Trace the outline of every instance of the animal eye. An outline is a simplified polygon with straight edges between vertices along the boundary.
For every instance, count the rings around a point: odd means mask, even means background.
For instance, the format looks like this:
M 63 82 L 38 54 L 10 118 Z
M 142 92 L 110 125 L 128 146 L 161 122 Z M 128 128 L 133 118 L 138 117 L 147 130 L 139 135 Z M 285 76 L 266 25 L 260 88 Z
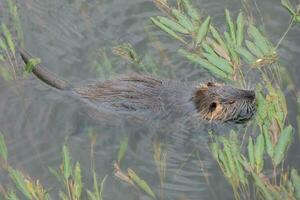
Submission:
M 211 103 L 209 107 L 209 111 L 212 112 L 216 110 L 217 104 L 218 103 L 215 102 Z
M 237 101 L 233 100 L 231 100 L 227 103 L 232 104 L 236 102 Z
M 210 87 L 214 86 L 214 83 L 212 82 L 207 82 L 207 86 Z

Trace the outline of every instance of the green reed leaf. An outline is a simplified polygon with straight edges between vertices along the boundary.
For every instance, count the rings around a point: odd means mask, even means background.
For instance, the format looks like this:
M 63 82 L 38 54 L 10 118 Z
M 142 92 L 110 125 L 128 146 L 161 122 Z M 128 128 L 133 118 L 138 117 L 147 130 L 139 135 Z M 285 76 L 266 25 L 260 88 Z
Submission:
M 229 28 L 230 35 L 232 40 L 235 45 L 236 43 L 235 26 L 230 16 L 230 14 L 228 10 L 226 8 L 225 10 L 225 14 L 228 30 Z
M 200 26 L 200 27 L 197 34 L 196 39 L 196 44 L 200 44 L 207 34 L 209 28 L 210 22 L 210 16 L 208 16 Z
M 244 48 L 239 46 L 239 47 L 236 48 L 236 52 L 249 64 L 251 65 L 252 64 L 255 62 L 255 58 L 254 57 L 248 50 Z
M 81 170 L 80 163 L 78 162 L 76 162 L 74 172 L 74 187 L 75 191 L 74 192 L 76 193 L 74 193 L 77 199 L 80 199 L 81 194 L 82 190 L 82 183 Z
M 178 52 L 189 60 L 195 63 L 208 70 L 212 73 L 219 76 L 220 77 L 226 79 L 228 77 L 226 73 L 223 71 L 219 69 L 219 68 L 208 62 L 204 59 L 201 58 L 196 54 L 191 53 L 186 51 L 187 50 L 179 49 Z
M 272 143 L 271 140 L 269 133 L 269 127 L 268 129 L 269 124 L 264 124 L 262 128 L 263 132 L 262 130 L 263 133 L 266 146 L 266 150 L 268 154 L 270 157 L 271 158 L 273 159 L 274 152 L 274 148 Z
M 274 153 L 274 157 L 273 162 L 275 166 L 276 166 L 281 163 L 285 156 L 292 139 L 292 133 L 293 129 L 291 125 L 290 125 L 285 128 L 284 129 L 281 133 L 279 137 L 278 141 L 275 147 Z
M 203 42 L 202 44 L 202 48 L 208 53 L 212 55 L 218 56 L 215 52 L 213 48 L 209 45 L 207 43 Z
M 252 169 L 254 169 L 255 165 L 255 161 L 254 148 L 252 137 L 249 137 L 247 149 L 248 151 L 248 158 Z
M 150 18 L 152 22 L 162 30 L 169 34 L 169 35 L 182 42 L 186 44 L 187 43 L 183 38 L 176 34 L 176 32 L 166 26 L 159 21 L 152 17 Z
M 222 150 L 219 150 L 218 155 L 219 161 L 222 165 L 221 166 L 222 170 L 223 170 L 226 177 L 231 178 L 232 176 L 231 172 L 227 158 L 225 154 Z
M 252 25 L 250 25 L 248 29 L 248 33 L 254 40 L 255 45 L 261 50 L 264 55 L 268 55 L 272 53 L 272 52 L 265 37 L 263 36 L 257 28 Z
M 2 39 L 0 35 L 0 48 L 3 50 L 7 50 L 7 46 L 3 39 Z
M 210 30 L 214 39 L 223 47 L 226 52 L 227 53 L 228 53 L 227 46 L 216 29 L 211 25 L 210 26 Z
M 264 158 L 263 160 L 264 152 L 264 138 L 262 134 L 261 134 L 256 138 L 256 142 L 254 148 L 255 161 L 256 165 L 256 170 L 258 174 L 262 169 L 264 164 Z
M 295 16 L 296 13 L 293 8 L 289 0 L 281 0 L 281 3 L 284 8 L 286 8 L 287 11 L 293 16 Z
M 186 29 L 181 25 L 176 22 L 173 22 L 175 21 L 169 19 L 169 18 L 158 16 L 157 19 L 163 24 L 174 31 L 177 32 L 185 34 L 188 34 L 189 33 L 187 29 Z
M 13 169 L 9 169 L 9 174 L 12 180 L 20 192 L 29 199 L 32 199 L 32 194 L 31 196 L 30 190 L 29 192 L 26 186 L 26 179 L 22 173 L 18 171 Z
M 182 0 L 184 7 L 187 12 L 187 13 L 194 21 L 198 21 L 200 18 L 200 17 L 197 11 L 194 7 L 190 2 L 189 0 Z
M 16 195 L 14 191 L 11 189 L 9 189 L 8 194 L 8 199 L 6 200 L 19 200 L 19 199 Z
M 188 31 L 193 32 L 194 28 L 193 24 L 186 15 L 182 14 L 179 10 L 175 9 L 172 9 L 172 13 L 178 21 L 180 25 L 181 25 L 188 30 Z
M 260 58 L 264 57 L 263 53 L 261 51 L 253 42 L 246 40 L 245 41 L 247 47 L 251 52 L 253 54 L 257 57 Z
M 237 46 L 241 46 L 243 41 L 244 35 L 244 23 L 245 25 L 244 18 L 242 12 L 240 12 L 237 18 L 237 23 L 236 21 L 237 25 L 236 36 L 236 40 Z
M 214 158 L 214 159 L 218 161 L 218 153 L 220 149 L 218 144 L 219 143 L 215 142 L 211 144 L 211 149 L 210 147 L 213 156 Z
M 1 155 L 6 162 L 7 160 L 8 154 L 7 147 L 5 143 L 4 135 L 0 132 L 0 157 Z
M 149 186 L 146 181 L 145 181 L 138 176 L 133 170 L 129 168 L 128 171 L 128 175 L 139 187 L 151 197 L 154 199 L 156 198 L 155 194 L 154 193 Z
M 69 152 L 69 151 L 66 145 L 64 144 L 62 149 L 63 163 L 63 171 L 64 177 L 66 181 L 68 180 L 72 173 L 71 158 Z
M 226 60 L 217 56 L 211 55 L 212 54 L 203 53 L 203 54 L 207 59 L 210 62 L 216 66 L 221 70 L 228 74 L 233 74 L 233 68 L 231 64 Z
M 263 196 L 263 199 L 268 200 L 274 200 L 274 198 L 273 198 L 271 193 L 270 192 L 267 188 L 266 186 L 259 176 L 254 173 L 252 173 L 253 178 L 256 186 L 261 192 Z
M 293 185 L 294 186 L 297 199 L 300 199 L 300 176 L 299 176 L 297 171 L 296 169 L 292 169 L 291 172 L 291 177 Z
M 64 182 L 63 177 L 59 175 L 59 174 L 56 170 L 51 167 L 48 167 L 48 169 L 53 176 L 55 176 L 55 177 L 63 186 Z
M 2 31 L 6 40 L 6 42 L 10 50 L 14 55 L 15 53 L 15 47 L 13 39 L 11 34 L 9 30 L 5 24 L 3 22 L 2 25 Z
M 35 67 L 41 63 L 41 59 L 37 58 L 30 58 L 26 64 L 25 67 L 25 71 L 29 73 L 31 73 Z
M 118 162 L 119 164 L 124 157 L 128 148 L 128 137 L 126 136 L 121 140 L 120 145 L 120 147 L 118 153 Z

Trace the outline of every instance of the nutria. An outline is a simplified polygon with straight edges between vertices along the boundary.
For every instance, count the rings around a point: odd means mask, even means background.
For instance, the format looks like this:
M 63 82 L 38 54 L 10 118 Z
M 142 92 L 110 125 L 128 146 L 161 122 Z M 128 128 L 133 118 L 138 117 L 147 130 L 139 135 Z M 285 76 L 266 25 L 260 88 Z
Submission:
M 48 85 L 59 90 L 71 92 L 71 94 L 78 97 L 86 103 L 91 109 L 101 113 L 98 117 L 108 114 L 131 116 L 138 118 L 151 118 L 171 116 L 175 118 L 179 116 L 197 116 L 197 118 L 212 121 L 229 122 L 227 121 L 240 122 L 245 121 L 251 118 L 254 114 L 256 109 L 255 96 L 255 91 L 240 89 L 230 86 L 218 83 L 210 82 L 198 84 L 192 83 L 186 83 L 169 80 L 162 80 L 149 75 L 132 75 L 122 76 L 111 80 L 89 84 L 85 86 L 74 86 L 63 80 L 59 79 L 54 75 L 38 64 L 33 70 L 34 75 Z M 23 61 L 27 64 L 31 56 L 24 50 L 20 50 Z

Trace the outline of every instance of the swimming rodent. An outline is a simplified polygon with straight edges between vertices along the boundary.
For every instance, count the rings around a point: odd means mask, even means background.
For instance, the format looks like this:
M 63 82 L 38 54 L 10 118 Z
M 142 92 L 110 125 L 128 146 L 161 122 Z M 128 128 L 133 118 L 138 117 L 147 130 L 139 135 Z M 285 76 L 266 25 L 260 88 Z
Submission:
M 98 117 L 108 114 L 130 116 L 137 118 L 145 118 L 145 119 L 170 117 L 186 117 L 195 116 L 201 120 L 227 122 L 231 121 L 236 122 L 243 122 L 248 120 L 254 115 L 256 110 L 255 93 L 253 90 L 249 90 L 239 89 L 231 86 L 213 82 L 201 83 L 187 83 L 169 80 L 164 80 L 148 75 L 126 75 L 105 81 L 92 83 L 85 86 L 74 86 L 67 82 L 58 78 L 52 73 L 41 66 L 37 64 L 32 71 L 35 76 L 48 85 L 59 90 L 70 92 L 82 100 L 94 111 L 101 113 Z M 20 49 L 20 54 L 26 65 L 32 56 L 24 50 Z

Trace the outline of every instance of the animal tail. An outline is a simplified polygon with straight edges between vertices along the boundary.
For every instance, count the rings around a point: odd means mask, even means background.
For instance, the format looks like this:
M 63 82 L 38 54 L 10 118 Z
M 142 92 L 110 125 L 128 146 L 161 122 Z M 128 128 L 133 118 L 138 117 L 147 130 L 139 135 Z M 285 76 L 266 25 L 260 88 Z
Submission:
M 53 73 L 49 71 L 40 65 L 39 64 L 33 68 L 32 71 L 35 76 L 43 82 L 50 86 L 60 90 L 67 90 L 71 88 L 71 86 L 67 81 L 60 79 Z M 20 54 L 25 64 L 28 64 L 30 59 L 30 58 L 34 57 L 24 49 L 19 49 Z

